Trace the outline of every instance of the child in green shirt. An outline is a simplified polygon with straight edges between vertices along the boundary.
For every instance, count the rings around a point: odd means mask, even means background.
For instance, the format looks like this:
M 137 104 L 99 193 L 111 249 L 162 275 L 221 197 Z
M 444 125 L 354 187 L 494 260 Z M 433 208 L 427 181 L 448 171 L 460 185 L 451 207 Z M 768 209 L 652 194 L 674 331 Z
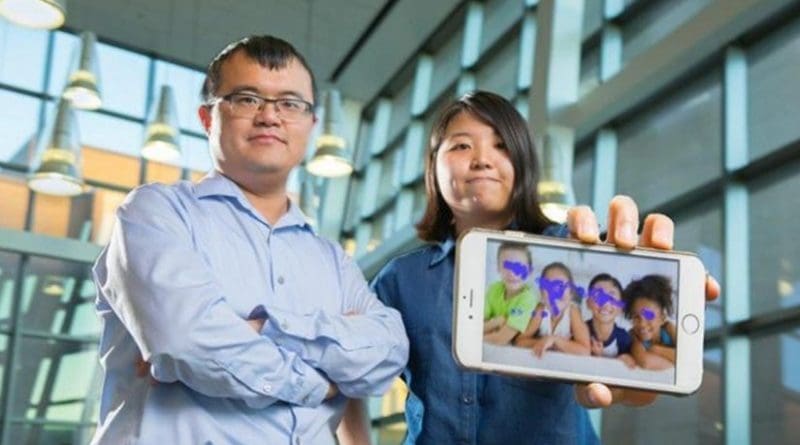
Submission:
M 509 344 L 518 333 L 526 329 L 532 313 L 538 302 L 538 298 L 526 281 L 532 272 L 532 258 L 530 252 L 524 244 L 505 242 L 499 246 L 497 256 L 497 266 L 501 280 L 490 284 L 486 292 L 484 312 L 484 341 L 496 344 Z

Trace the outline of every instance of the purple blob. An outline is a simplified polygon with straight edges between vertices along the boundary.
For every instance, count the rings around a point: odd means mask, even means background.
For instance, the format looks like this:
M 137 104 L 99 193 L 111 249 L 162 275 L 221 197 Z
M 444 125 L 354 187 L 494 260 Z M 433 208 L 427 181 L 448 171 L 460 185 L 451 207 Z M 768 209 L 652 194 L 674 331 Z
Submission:
M 523 263 L 513 261 L 505 260 L 503 263 L 503 268 L 509 271 L 523 280 L 527 279 L 527 278 L 532 271 L 532 268 L 527 265 Z
M 619 300 L 612 295 L 608 293 L 600 287 L 593 287 L 589 292 L 588 298 L 592 300 L 600 307 L 604 306 L 606 304 L 610 304 L 619 308 L 624 309 L 625 305 L 623 301 Z
M 647 308 L 642 308 L 640 311 L 640 315 L 647 320 L 650 321 L 654 320 L 656 316 L 655 312 Z
M 571 288 L 577 295 L 583 295 L 584 292 L 582 288 L 573 285 L 563 280 L 556 279 L 552 280 L 542 277 L 537 279 L 540 289 L 547 291 L 550 307 L 554 313 L 555 317 L 559 316 L 560 311 L 556 303 L 559 300 L 563 298 L 567 290 Z

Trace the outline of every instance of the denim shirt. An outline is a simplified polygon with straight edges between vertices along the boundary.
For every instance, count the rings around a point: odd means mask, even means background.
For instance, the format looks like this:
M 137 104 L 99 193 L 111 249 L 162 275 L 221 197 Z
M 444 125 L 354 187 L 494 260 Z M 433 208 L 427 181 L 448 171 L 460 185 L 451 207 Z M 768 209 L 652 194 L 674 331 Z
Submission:
M 404 444 L 559 444 L 599 444 L 585 409 L 576 402 L 572 385 L 568 384 L 492 375 L 464 370 L 457 365 L 451 353 L 455 240 L 451 238 L 439 244 L 429 245 L 394 259 L 385 266 L 371 284 L 381 300 L 401 313 L 410 343 L 409 363 L 402 374 L 409 389 L 405 413 L 408 431 Z M 569 233 L 565 226 L 552 226 L 544 231 L 545 235 L 564 237 Z

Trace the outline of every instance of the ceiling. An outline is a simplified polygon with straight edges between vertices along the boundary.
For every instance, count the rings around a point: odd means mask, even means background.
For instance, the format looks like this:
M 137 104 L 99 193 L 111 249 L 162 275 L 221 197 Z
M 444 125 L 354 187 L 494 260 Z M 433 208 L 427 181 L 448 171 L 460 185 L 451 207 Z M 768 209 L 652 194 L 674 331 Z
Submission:
M 437 26 L 459 5 L 458 0 L 276 0 L 68 0 L 66 27 L 76 31 L 91 30 L 104 40 L 203 69 L 215 54 L 228 43 L 250 34 L 272 34 L 288 40 L 305 56 L 323 88 L 331 86 L 334 72 L 344 63 L 334 83 L 349 98 L 363 101 L 371 99 L 420 47 Z M 367 32 L 372 23 L 373 31 Z M 344 62 L 352 51 L 349 61 Z

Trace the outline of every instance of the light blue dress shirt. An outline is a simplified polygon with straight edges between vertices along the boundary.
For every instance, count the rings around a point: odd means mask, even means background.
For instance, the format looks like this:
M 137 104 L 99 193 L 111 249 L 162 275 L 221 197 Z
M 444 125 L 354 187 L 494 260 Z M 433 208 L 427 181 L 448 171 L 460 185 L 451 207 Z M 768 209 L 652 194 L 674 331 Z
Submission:
M 346 398 L 374 396 L 384 393 L 407 362 L 408 342 L 399 314 L 378 301 L 368 287 L 361 272 L 339 246 L 316 235 L 294 203 L 273 227 L 253 208 L 236 185 L 216 171 L 197 184 L 147 185 L 134 190 L 120 207 L 111 240 L 94 265 L 94 276 L 98 291 L 96 307 L 104 323 L 99 354 L 105 372 L 98 427 L 93 444 L 332 444 Z M 151 363 L 150 372 L 156 383 L 136 376 L 136 362 L 140 356 Z M 245 319 L 269 317 L 260 334 L 248 325 Z M 324 402 L 330 381 L 336 384 L 341 394 Z

